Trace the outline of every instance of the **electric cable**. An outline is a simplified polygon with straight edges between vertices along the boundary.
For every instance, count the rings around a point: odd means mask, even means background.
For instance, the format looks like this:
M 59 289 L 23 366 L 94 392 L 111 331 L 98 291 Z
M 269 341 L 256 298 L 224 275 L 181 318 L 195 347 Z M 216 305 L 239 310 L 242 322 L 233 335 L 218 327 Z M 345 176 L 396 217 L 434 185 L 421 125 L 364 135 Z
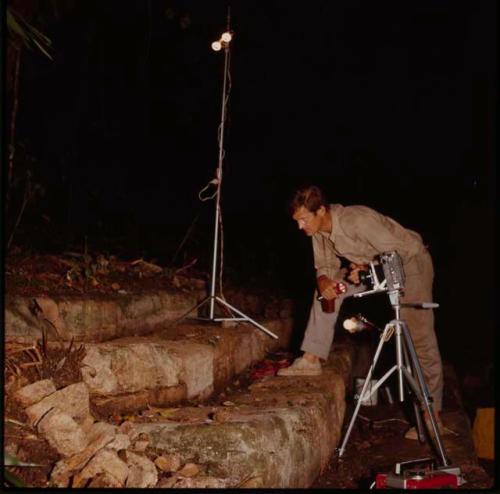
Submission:
M 223 112 L 222 121 L 219 125 L 217 131 L 217 140 L 221 151 L 220 156 L 221 163 L 223 162 L 226 154 L 225 149 L 221 146 L 223 141 L 222 140 L 224 130 L 223 123 L 227 114 L 227 107 L 231 91 L 232 83 L 230 69 L 231 52 L 228 49 L 227 56 L 227 81 L 228 85 L 226 95 L 223 101 Z M 219 191 L 222 183 L 220 170 L 217 167 L 215 177 L 211 180 L 199 191 L 198 196 L 199 200 L 203 202 L 214 199 Z M 219 216 L 220 236 L 219 251 L 220 255 L 219 272 L 219 285 L 220 297 L 222 300 L 226 300 L 223 293 L 223 284 L 222 280 L 223 276 L 224 258 L 224 239 L 223 230 L 222 209 L 219 202 Z M 216 187 L 214 192 L 210 195 L 204 196 L 204 192 L 208 190 L 212 184 Z M 232 316 L 234 315 L 230 309 L 226 308 Z
M 220 254 L 219 277 L 219 284 L 220 296 L 222 300 L 226 300 L 223 293 L 223 285 L 222 281 L 224 260 L 224 238 L 223 231 L 222 208 L 220 208 L 219 222 L 220 226 Z M 226 115 L 229 98 L 231 91 L 232 85 L 230 67 L 231 53 L 228 49 L 227 68 L 227 78 L 228 84 L 226 96 L 224 102 L 224 116 Z M 219 145 L 222 141 L 222 135 L 223 129 L 221 123 L 219 126 L 219 132 L 218 139 Z M 225 150 L 223 147 L 221 155 L 223 160 L 225 156 Z M 228 20 L 228 26 L 229 24 L 229 18 Z M 234 314 L 229 310 L 231 314 Z
M 220 182 L 219 182 L 218 178 L 215 178 L 208 182 L 206 186 L 199 191 L 198 196 L 200 200 L 202 202 L 213 199 L 216 196 L 217 192 L 217 188 L 216 191 L 210 196 L 206 197 L 202 197 L 202 193 L 210 187 L 210 185 L 216 185 L 218 186 Z
M 392 336 L 393 335 L 395 330 L 393 325 L 387 327 L 387 331 L 385 332 L 381 335 L 381 339 L 382 339 L 387 342 L 388 341 L 389 341 Z
M 176 258 L 185 243 L 189 237 L 194 226 L 201 213 L 201 211 L 199 211 L 194 218 L 191 224 L 188 228 L 184 237 L 177 248 L 171 261 L 170 265 L 173 266 Z

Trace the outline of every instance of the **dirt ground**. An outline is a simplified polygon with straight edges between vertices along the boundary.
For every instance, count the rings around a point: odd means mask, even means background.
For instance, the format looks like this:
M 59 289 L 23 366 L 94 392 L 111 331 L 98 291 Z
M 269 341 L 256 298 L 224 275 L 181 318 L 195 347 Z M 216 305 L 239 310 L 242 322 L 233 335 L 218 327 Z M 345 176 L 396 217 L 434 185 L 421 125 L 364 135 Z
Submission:
M 375 480 L 376 474 L 394 472 L 395 463 L 438 456 L 426 443 L 404 439 L 404 434 L 409 426 L 399 404 L 387 405 L 379 405 L 375 407 L 361 407 L 353 429 L 346 445 L 345 451 L 340 459 L 335 455 L 322 475 L 316 479 L 313 488 L 351 489 L 369 489 Z M 443 412 L 443 419 L 458 436 L 445 437 L 445 449 L 452 466 L 459 466 L 466 483 L 459 489 L 490 489 L 493 485 L 493 463 L 477 464 L 472 454 L 454 455 L 453 441 L 460 443 L 464 434 L 468 434 L 467 430 L 449 413 Z M 348 419 L 350 419 L 352 412 L 351 408 Z M 349 423 L 346 419 L 345 426 Z
M 175 270 L 156 265 L 155 260 L 145 260 L 141 258 L 126 260 L 119 259 L 115 256 L 106 256 L 102 254 L 87 254 L 68 252 L 60 255 L 30 255 L 18 253 L 9 256 L 6 261 L 5 270 L 5 291 L 7 295 L 30 296 L 51 295 L 51 296 L 84 294 L 95 298 L 104 295 L 124 290 L 130 293 L 141 293 L 156 289 L 161 290 L 175 289 L 181 287 L 187 276 L 204 279 L 204 273 L 198 272 L 193 265 Z
M 85 294 L 92 298 L 124 289 L 131 294 L 157 289 L 178 289 L 188 279 L 187 275 L 203 280 L 203 273 L 196 273 L 192 266 L 181 272 L 171 272 L 158 266 L 154 262 L 142 260 L 121 261 L 112 257 L 69 254 L 58 256 L 35 256 L 19 255 L 8 258 L 5 267 L 5 289 L 8 296 L 17 295 L 24 296 Z M 8 471 L 15 474 L 28 486 L 46 487 L 52 466 L 59 459 L 57 453 L 25 423 L 24 411 L 9 397 L 16 388 L 37 380 L 52 377 L 59 388 L 80 380 L 78 363 L 84 357 L 77 344 L 68 350 L 47 349 L 41 341 L 34 348 L 6 348 L 6 361 L 4 407 L 4 427 L 5 451 L 19 460 L 40 465 L 35 467 L 9 467 Z M 376 407 L 362 407 L 342 459 L 334 457 L 323 473 L 314 483 L 313 488 L 336 489 L 367 488 L 373 483 L 376 474 L 392 471 L 396 462 L 425 457 L 432 454 L 427 445 L 402 439 L 409 424 L 400 405 L 379 403 Z M 221 393 L 209 402 L 216 404 L 230 399 L 232 394 L 240 392 L 253 382 L 276 370 L 294 357 L 285 351 L 268 356 L 267 360 L 248 369 Z M 493 462 L 477 463 L 471 451 L 456 458 L 467 482 L 462 489 L 484 489 L 493 487 Z M 445 397 L 444 421 L 460 435 L 448 440 L 459 445 L 465 435 L 470 436 L 469 426 L 461 423 L 456 411 L 461 407 L 456 398 L 456 383 L 450 382 L 444 389 L 451 389 Z M 126 419 L 117 414 L 109 419 L 117 424 Z M 352 412 L 349 401 L 345 427 Z M 60 365 L 65 356 L 64 365 Z

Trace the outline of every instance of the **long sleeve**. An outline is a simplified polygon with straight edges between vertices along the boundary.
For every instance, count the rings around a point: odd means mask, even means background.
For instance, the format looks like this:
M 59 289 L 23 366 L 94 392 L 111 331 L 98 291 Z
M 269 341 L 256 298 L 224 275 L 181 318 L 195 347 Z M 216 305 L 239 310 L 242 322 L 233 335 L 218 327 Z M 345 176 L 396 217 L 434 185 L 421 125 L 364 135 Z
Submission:
M 332 242 L 326 237 L 320 234 L 317 234 L 312 237 L 312 241 L 314 257 L 314 264 L 316 271 L 316 277 L 324 275 L 331 279 L 335 279 L 339 276 L 341 264 L 340 260 L 335 253 Z

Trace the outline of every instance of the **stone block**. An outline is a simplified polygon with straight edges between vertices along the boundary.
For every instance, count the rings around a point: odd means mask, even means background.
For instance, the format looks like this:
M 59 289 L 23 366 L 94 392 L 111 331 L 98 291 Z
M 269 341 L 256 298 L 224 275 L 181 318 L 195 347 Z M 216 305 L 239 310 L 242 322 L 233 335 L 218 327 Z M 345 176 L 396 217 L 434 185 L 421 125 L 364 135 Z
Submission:
M 69 457 L 84 450 L 88 443 L 88 438 L 84 431 L 75 421 L 72 417 L 56 408 L 54 408 L 45 415 L 40 421 L 38 425 L 38 430 L 47 440 L 52 447 L 61 455 L 65 457 Z
M 21 388 L 15 392 L 14 397 L 22 406 L 27 407 L 36 403 L 48 396 L 56 391 L 55 385 L 51 379 L 46 379 L 44 380 L 40 380 L 28 385 Z
M 78 422 L 85 420 L 90 415 L 89 402 L 89 393 L 86 384 L 81 382 L 73 384 L 59 390 L 47 396 L 40 401 L 26 408 L 26 413 L 29 419 L 30 424 L 36 425 L 43 415 L 45 415 L 51 409 L 56 407 L 60 410 L 66 413 Z
M 129 474 L 126 483 L 126 488 L 143 488 L 154 487 L 158 481 L 158 476 L 156 468 L 153 462 L 146 457 L 127 451 L 126 456 L 127 462 L 129 466 Z

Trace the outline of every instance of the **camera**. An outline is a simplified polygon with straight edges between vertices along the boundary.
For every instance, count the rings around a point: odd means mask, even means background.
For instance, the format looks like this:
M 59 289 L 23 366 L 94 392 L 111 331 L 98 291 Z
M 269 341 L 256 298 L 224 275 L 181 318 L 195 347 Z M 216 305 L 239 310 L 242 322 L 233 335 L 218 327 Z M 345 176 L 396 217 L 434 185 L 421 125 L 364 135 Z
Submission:
M 359 271 L 359 278 L 361 282 L 375 289 L 386 289 L 389 291 L 404 289 L 405 279 L 405 274 L 401 258 L 396 251 L 392 251 L 388 252 L 385 252 L 377 256 L 378 264 L 374 264 L 374 262 L 370 262 L 370 271 Z
M 381 264 L 371 266 L 369 271 L 359 271 L 359 278 L 360 282 L 368 286 L 374 287 L 384 281 L 384 274 L 383 269 Z

